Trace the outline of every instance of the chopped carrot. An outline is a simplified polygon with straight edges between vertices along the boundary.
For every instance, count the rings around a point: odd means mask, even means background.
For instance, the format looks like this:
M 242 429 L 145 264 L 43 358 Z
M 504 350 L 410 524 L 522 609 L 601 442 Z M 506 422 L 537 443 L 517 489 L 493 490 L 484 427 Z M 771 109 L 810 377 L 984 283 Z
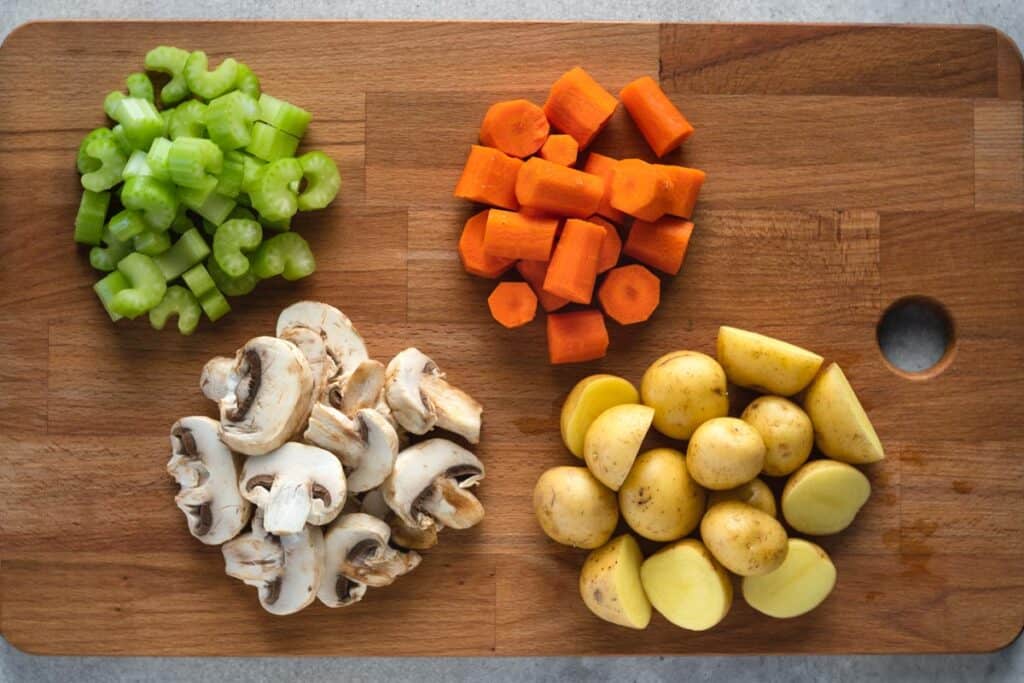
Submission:
M 505 327 L 510 329 L 522 326 L 533 320 L 536 314 L 538 299 L 529 285 L 524 282 L 502 282 L 497 285 L 488 298 L 488 305 L 494 319 Z
M 587 221 L 569 218 L 565 222 L 562 234 L 555 247 L 544 283 L 543 289 L 547 292 L 570 300 L 577 303 L 590 304 L 598 270 L 598 262 L 602 245 L 606 232 L 604 227 Z
M 569 303 L 568 299 L 556 296 L 543 290 L 543 284 L 547 273 L 549 261 L 537 261 L 521 260 L 516 263 L 516 268 L 525 281 L 530 284 L 545 312 L 551 312 L 563 307 Z
M 590 222 L 603 227 L 605 230 L 605 237 L 601 247 L 598 259 L 598 273 L 603 273 L 613 268 L 617 264 L 621 254 L 622 242 L 617 229 L 614 224 L 599 216 L 595 215 L 587 219 Z
M 579 146 L 575 139 L 571 136 L 563 134 L 554 134 L 549 136 L 547 140 L 540 149 L 539 156 L 544 159 L 563 166 L 573 166 L 576 162 L 579 150 Z
M 683 115 L 667 96 L 656 81 L 647 75 L 627 84 L 619 93 L 624 106 L 655 154 L 660 157 L 675 149 L 693 133 L 694 129 Z
M 490 210 L 487 217 L 483 248 L 487 255 L 516 260 L 521 259 L 546 261 L 550 258 L 558 223 L 558 219 L 537 218 L 529 217 L 515 212 L 496 210 Z
M 599 289 L 598 297 L 602 307 L 607 315 L 622 325 L 634 324 L 648 320 L 660 303 L 660 280 L 643 265 L 634 264 L 616 268 L 609 272 Z
M 669 206 L 666 213 L 679 217 L 691 218 L 698 195 L 706 177 L 703 171 L 686 167 L 670 165 L 654 165 L 658 170 L 669 178 L 670 186 L 668 193 Z
M 549 131 L 549 124 L 543 110 L 535 104 L 524 99 L 519 99 L 495 103 L 489 108 L 483 120 L 480 131 L 480 141 L 485 145 L 496 148 L 513 157 L 527 157 L 537 152 L 546 141 Z
M 611 186 L 610 203 L 615 208 L 643 221 L 655 221 L 666 213 L 669 204 L 668 195 L 670 184 L 667 176 L 659 172 L 655 166 L 639 159 L 624 159 L 617 162 L 614 169 Z
M 581 67 L 575 67 L 563 75 L 553 84 L 544 107 L 544 112 L 552 126 L 576 139 L 581 150 L 586 148 L 592 140 L 605 126 L 617 107 L 618 102 L 615 97 L 601 86 Z
M 591 151 L 583 168 L 584 172 L 601 177 L 605 184 L 605 190 L 596 213 L 618 224 L 624 223 L 626 219 L 626 214 L 612 207 L 610 203 L 611 183 L 615 165 L 617 161 L 616 159 Z
M 485 210 L 476 214 L 467 220 L 459 240 L 458 250 L 460 258 L 466 271 L 477 276 L 487 278 L 497 278 L 510 268 L 515 262 L 514 260 L 488 255 L 484 250 L 484 241 L 487 218 L 490 210 Z
M 515 187 L 516 197 L 521 205 L 562 216 L 585 218 L 596 212 L 604 191 L 604 184 L 601 178 L 536 157 L 532 157 L 523 164 L 519 172 Z
M 634 222 L 623 249 L 624 253 L 650 266 L 672 275 L 677 274 L 682 266 L 694 226 L 692 222 L 679 218 L 667 216 L 653 223 L 638 221 Z
M 454 194 L 457 197 L 512 210 L 518 209 L 519 205 L 515 195 L 515 186 L 518 173 L 523 164 L 522 160 L 511 157 L 496 149 L 477 145 L 473 145 Z
M 567 313 L 555 313 L 547 316 L 547 337 L 550 363 L 557 364 L 590 361 L 606 356 L 609 340 L 608 334 L 603 315 L 599 310 L 589 309 Z

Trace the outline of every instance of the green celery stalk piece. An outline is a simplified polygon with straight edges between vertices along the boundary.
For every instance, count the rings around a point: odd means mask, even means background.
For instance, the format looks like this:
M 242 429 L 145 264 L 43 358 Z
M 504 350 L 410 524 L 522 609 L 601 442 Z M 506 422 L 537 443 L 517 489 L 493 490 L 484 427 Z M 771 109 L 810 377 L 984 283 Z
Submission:
M 218 177 L 218 183 L 216 189 L 217 193 L 227 197 L 234 198 L 240 193 L 244 175 L 245 157 L 244 153 L 234 150 L 225 153 L 223 165 L 221 173 Z
M 205 180 L 202 187 L 195 188 L 181 187 L 177 187 L 177 195 L 183 205 L 196 212 L 205 203 L 215 191 L 218 184 L 217 178 L 208 174 Z
M 124 127 L 119 123 L 111 129 L 113 139 L 126 158 L 134 149 L 131 143 L 127 138 Z
M 152 103 L 155 102 L 153 85 L 149 77 L 143 72 L 135 72 L 126 77 L 126 87 L 130 96 L 145 99 Z
M 291 230 L 291 217 L 275 221 L 268 220 L 266 217 L 259 217 L 259 221 L 264 228 L 278 232 L 283 232 Z
M 171 241 L 168 231 L 158 231 L 150 228 L 133 238 L 133 248 L 138 252 L 148 256 L 155 257 L 167 251 L 171 245 Z
M 242 183 L 240 188 L 242 192 L 249 193 L 254 185 L 257 177 L 262 168 L 266 166 L 267 163 L 248 154 L 242 153 L 244 165 Z
M 305 154 L 298 158 L 299 163 L 303 171 L 303 176 L 307 182 L 306 190 L 298 195 L 297 201 L 298 209 L 302 211 L 326 208 L 336 196 L 341 187 L 341 178 L 335 162 L 323 152 L 313 151 Z
M 124 275 L 117 271 L 113 271 L 92 285 L 94 290 L 111 320 L 115 323 L 123 317 L 113 311 L 110 304 L 118 293 L 129 288 L 131 284 Z
M 237 62 L 232 58 L 227 58 L 213 71 L 208 71 L 208 58 L 204 51 L 194 51 L 189 54 L 184 67 L 185 80 L 190 91 L 196 95 L 206 100 L 211 100 L 233 89 L 237 78 Z
M 162 232 L 168 229 L 177 215 L 178 201 L 173 185 L 162 182 L 151 176 L 142 176 L 127 179 L 121 191 L 121 202 L 127 208 L 134 209 L 142 212 L 145 222 L 151 227 Z
M 189 100 L 179 105 L 174 109 L 167 127 L 167 136 L 173 140 L 183 137 L 202 138 L 205 134 L 205 125 L 206 105 L 196 100 Z
M 187 213 L 187 208 L 183 203 L 180 204 L 175 218 L 170 228 L 174 233 L 183 234 L 195 227 L 194 223 Z
M 275 128 L 263 122 L 257 122 L 252 126 L 251 135 L 252 139 L 246 147 L 246 151 L 260 159 L 269 162 L 293 156 L 298 145 L 300 139 Z
M 225 222 L 230 214 L 236 206 L 236 202 L 232 199 L 225 197 L 214 192 L 198 207 L 190 207 L 203 218 L 218 226 Z
M 201 300 L 203 296 L 212 291 L 216 291 L 216 286 L 207 269 L 201 264 L 197 264 L 182 274 L 182 279 L 195 296 Z
M 276 98 L 263 92 L 259 97 L 260 113 L 259 120 L 265 122 L 286 133 L 300 139 L 304 134 L 312 118 L 311 113 L 286 101 Z
M 166 281 L 170 282 L 198 263 L 200 263 L 210 255 L 210 249 L 205 240 L 197 229 L 192 227 L 181 235 L 175 243 L 166 251 L 154 258 Z
M 93 245 L 99 245 L 101 242 L 111 195 L 110 191 L 100 192 L 92 192 L 84 189 L 80 202 L 79 208 L 75 218 L 74 233 L 74 240 L 79 243 Z
M 251 269 L 262 280 L 281 274 L 288 281 L 301 279 L 315 272 L 315 260 L 308 244 L 301 236 L 293 232 L 287 232 L 275 236 L 263 242 L 257 250 L 251 261 Z
M 191 188 L 204 188 L 208 183 L 208 177 L 217 175 L 221 172 L 223 164 L 223 151 L 209 139 L 186 137 L 179 137 L 172 142 L 167 158 L 168 171 L 171 179 L 176 185 Z
M 235 86 L 239 91 L 243 92 L 251 97 L 258 99 L 261 94 L 260 82 L 257 76 L 244 63 L 238 62 L 237 67 L 237 73 Z
M 230 297 L 246 295 L 253 292 L 260 279 L 253 273 L 251 267 L 244 275 L 232 278 L 225 273 L 219 266 L 216 259 L 211 255 L 206 262 L 206 266 L 210 275 L 218 288 L 225 295 Z
M 103 246 L 95 246 L 90 249 L 89 258 L 90 264 L 94 269 L 105 272 L 115 271 L 119 261 L 132 252 L 131 243 L 118 241 L 111 235 L 108 224 L 103 233 Z
M 168 46 L 158 46 L 147 53 L 145 59 L 145 69 L 166 74 L 171 77 L 161 90 L 161 101 L 165 106 L 175 104 L 186 98 L 189 93 L 184 76 L 184 68 L 189 55 L 187 51 Z
M 118 102 L 112 116 L 124 128 L 124 135 L 133 148 L 146 151 L 154 139 L 165 134 L 165 125 L 164 120 L 151 101 L 142 98 L 132 97 L 125 97 Z
M 228 302 L 221 292 L 215 288 L 199 298 L 200 305 L 210 321 L 215 322 L 222 317 L 230 312 L 231 308 Z
M 117 91 L 111 91 L 105 96 L 103 104 L 103 110 L 110 119 L 117 120 L 116 114 L 117 108 L 122 100 L 126 98 L 126 96 L 123 92 Z
M 201 314 L 201 310 L 199 302 L 193 293 L 180 285 L 175 285 L 168 288 L 159 304 L 149 311 L 149 318 L 151 326 L 157 330 L 163 330 L 169 317 L 176 314 L 178 320 L 178 330 L 183 335 L 191 335 L 197 327 Z
M 216 261 L 225 274 L 232 278 L 241 276 L 249 271 L 250 263 L 244 252 L 251 252 L 259 246 L 262 240 L 262 228 L 256 220 L 231 219 L 222 223 L 218 228 L 213 238 L 213 254 Z
M 164 137 L 159 137 L 154 139 L 146 156 L 146 161 L 152 175 L 159 180 L 164 181 L 170 181 L 170 176 L 168 168 L 167 157 L 172 144 L 170 140 Z
M 131 209 L 124 209 L 112 217 L 107 225 L 111 238 L 115 241 L 121 243 L 127 243 L 135 237 L 148 229 L 148 227 L 141 213 Z
M 132 152 L 122 172 L 122 178 L 125 179 L 142 176 L 153 176 L 154 174 L 147 161 L 147 153 L 140 150 L 136 150 Z
M 160 270 L 151 257 L 137 252 L 125 256 L 117 265 L 117 270 L 130 282 L 130 287 L 117 292 L 110 305 L 112 311 L 124 317 L 133 319 L 155 307 L 163 297 L 166 291 L 166 283 Z
M 259 110 L 257 100 L 243 92 L 236 90 L 216 98 L 208 104 L 205 122 L 210 139 L 225 151 L 244 147 L 251 142 L 251 131 Z
M 78 150 L 76 162 L 77 169 L 80 174 L 84 174 L 98 170 L 102 166 L 101 162 L 97 159 L 88 155 L 87 150 L 88 145 L 93 141 L 100 138 L 105 138 L 112 139 L 113 135 L 110 129 L 103 127 L 91 130 L 83 139 Z
M 86 148 L 86 153 L 88 157 L 99 161 L 100 167 L 81 176 L 81 183 L 84 188 L 93 192 L 101 192 L 110 189 L 120 182 L 124 167 L 127 162 L 127 157 L 120 149 L 112 137 L 108 138 L 100 136 L 90 142 Z
M 295 158 L 285 158 L 267 164 L 258 174 L 249 193 L 254 208 L 261 217 L 272 222 L 288 219 L 298 211 L 297 195 L 288 187 L 291 182 L 300 180 L 303 174 L 301 166 Z

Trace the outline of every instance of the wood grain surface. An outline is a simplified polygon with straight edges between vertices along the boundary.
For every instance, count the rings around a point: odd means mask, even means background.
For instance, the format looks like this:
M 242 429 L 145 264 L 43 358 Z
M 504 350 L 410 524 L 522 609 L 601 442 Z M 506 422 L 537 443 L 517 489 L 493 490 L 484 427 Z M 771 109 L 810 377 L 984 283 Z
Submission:
M 607 24 L 376 23 L 107 23 L 35 23 L 14 31 L 0 52 L 0 449 L 0 628 L 12 645 L 36 653 L 191 655 L 489 655 L 733 653 L 952 652 L 993 650 L 1015 639 L 1024 623 L 1024 318 L 1024 142 L 1020 55 L 1006 37 L 988 28 Z M 618 372 L 635 381 L 653 358 L 678 347 L 711 351 L 720 324 L 752 328 L 809 347 L 842 364 L 875 422 L 889 459 L 867 469 L 875 493 L 851 530 L 822 540 L 839 569 L 838 587 L 822 608 L 797 619 L 773 622 L 738 600 L 721 626 L 701 634 L 678 630 L 657 615 L 644 633 L 617 628 L 592 617 L 576 595 L 583 553 L 555 545 L 538 530 L 529 504 L 533 482 L 549 466 L 574 463 L 557 438 L 557 409 L 573 382 L 594 371 Z M 446 532 L 416 572 L 344 611 L 315 606 L 285 619 L 261 611 L 254 590 L 224 575 L 221 554 L 189 537 L 166 472 L 169 425 L 180 415 L 213 413 L 196 386 L 202 363 L 272 329 L 278 310 L 301 297 L 337 304 L 355 320 L 378 359 L 417 344 L 485 405 L 483 498 L 488 518 L 472 531 Z M 230 54 L 250 64 L 267 91 L 313 110 L 315 118 L 304 144 L 337 158 L 345 180 L 338 203 L 295 224 L 315 247 L 320 269 L 305 282 L 264 284 L 222 321 L 188 338 L 152 331 L 145 321 L 112 326 L 93 297 L 87 254 L 70 240 L 80 189 L 73 158 L 82 134 L 103 122 L 101 101 L 160 42 L 207 50 L 216 61 Z M 612 331 L 612 354 L 597 364 L 552 368 L 547 364 L 542 321 L 513 332 L 493 324 L 484 305 L 491 284 L 463 274 L 454 249 L 461 223 L 473 210 L 450 195 L 484 110 L 499 96 L 542 99 L 551 81 L 578 63 L 613 91 L 641 74 L 655 74 L 698 131 L 673 160 L 709 171 L 686 269 L 663 291 L 663 304 L 649 325 Z M 934 297 L 951 313 L 956 329 L 955 355 L 945 371 L 929 380 L 908 380 L 887 368 L 876 343 L 876 325 L 887 305 L 908 294 Z M 621 110 L 594 149 L 650 157 L 643 141 Z

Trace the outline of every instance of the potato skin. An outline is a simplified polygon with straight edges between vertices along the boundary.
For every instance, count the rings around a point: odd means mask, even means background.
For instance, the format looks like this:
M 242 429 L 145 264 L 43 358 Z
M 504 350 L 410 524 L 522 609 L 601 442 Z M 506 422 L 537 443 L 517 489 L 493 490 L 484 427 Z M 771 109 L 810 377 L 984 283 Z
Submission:
M 747 504 L 775 518 L 778 517 L 777 505 L 772 491 L 764 481 L 759 478 L 755 478 L 751 481 L 736 488 L 719 491 L 713 491 L 708 495 L 707 504 L 708 509 L 719 503 L 727 501 L 735 501 Z
M 612 535 L 618 522 L 618 506 L 615 494 L 603 485 L 584 467 L 561 466 L 549 469 L 540 476 L 533 491 L 533 507 L 540 526 L 550 538 L 562 544 L 585 549 L 592 549 L 604 545 Z
M 649 623 L 652 611 L 650 603 L 642 588 L 640 576 L 640 567 L 644 558 L 637 541 L 630 534 L 623 534 L 590 553 L 582 566 L 579 581 L 579 590 L 584 603 L 593 614 L 608 622 L 630 628 L 643 630 Z
M 736 488 L 754 479 L 762 471 L 765 454 L 765 444 L 759 433 L 747 423 L 736 418 L 720 417 L 705 422 L 693 434 L 687 447 L 687 465 L 690 473 L 699 484 L 708 489 L 721 490 Z
M 618 493 L 620 510 L 624 519 L 635 532 L 647 539 L 657 541 L 673 541 L 691 533 L 698 525 L 704 510 L 706 495 L 704 489 L 695 482 L 688 472 L 684 455 L 675 449 L 661 448 L 647 451 L 639 455 Z
M 624 403 L 638 403 L 639 394 L 636 388 L 624 378 L 608 374 L 596 374 L 584 378 L 576 384 L 564 402 L 560 416 L 560 429 L 563 441 L 568 449 L 577 457 L 582 459 L 585 434 L 590 425 L 605 409 Z
M 749 505 L 733 501 L 726 501 L 710 508 L 701 522 L 701 536 L 704 543 L 715 558 L 730 571 L 741 576 L 754 576 L 766 574 L 776 569 L 784 562 L 788 549 L 787 536 L 783 527 L 776 519 Z
M 822 357 L 798 346 L 757 333 L 723 325 L 719 330 L 716 345 L 716 354 L 730 381 L 737 385 L 753 389 L 762 393 L 790 396 L 797 393 L 809 384 L 824 362 Z
M 649 407 L 638 404 L 620 404 L 606 410 L 591 423 L 584 440 L 584 459 L 587 466 L 597 479 L 614 491 L 618 490 L 626 478 L 638 454 L 650 426 L 654 411 Z
M 660 357 L 646 370 L 642 378 L 640 391 L 642 402 L 655 410 L 653 425 L 661 433 L 674 439 L 688 439 L 701 424 L 710 419 L 727 415 L 729 407 L 726 376 L 721 366 L 710 356 L 695 351 L 676 351 Z
M 809 458 L 814 440 L 814 431 L 810 418 L 798 405 L 787 399 L 776 396 L 761 396 L 750 403 L 741 415 L 741 419 L 756 429 L 763 439 L 766 449 L 763 469 L 763 473 L 769 476 L 785 476 L 797 470 Z

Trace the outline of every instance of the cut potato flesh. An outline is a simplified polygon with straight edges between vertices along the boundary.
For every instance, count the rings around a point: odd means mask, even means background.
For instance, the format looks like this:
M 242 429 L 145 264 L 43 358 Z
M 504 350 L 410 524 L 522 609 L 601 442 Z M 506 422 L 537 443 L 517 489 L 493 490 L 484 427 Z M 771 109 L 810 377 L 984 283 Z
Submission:
M 730 577 L 698 540 L 687 539 L 668 546 L 646 560 L 641 567 L 641 578 L 644 590 L 653 607 L 669 621 L 679 627 L 695 631 L 707 630 L 719 623 L 726 616 L 731 606 L 733 594 Z
M 605 485 L 615 491 L 619 489 L 629 472 L 650 427 L 654 414 L 654 410 L 646 406 L 635 404 L 624 404 L 606 410 L 594 420 L 587 432 L 584 444 L 584 458 L 588 467 L 595 477 Z
M 563 405 L 560 422 L 561 434 L 566 447 L 577 457 L 583 458 L 584 439 L 588 428 L 597 417 L 606 410 L 617 405 L 639 403 L 639 393 L 631 383 L 621 377 L 605 374 L 588 376 L 575 385 Z
M 789 396 L 797 393 L 809 384 L 824 362 L 822 357 L 798 346 L 767 336 L 732 327 L 721 326 L 717 338 L 717 357 L 730 381 L 737 385 L 753 389 L 765 393 Z
M 582 598 L 587 607 L 599 618 L 618 625 L 636 629 L 644 629 L 649 624 L 652 612 L 651 605 L 644 591 L 640 578 L 640 567 L 643 561 L 643 555 L 636 540 L 627 533 L 614 539 L 602 547 L 590 553 L 582 568 L 579 585 Z
M 816 444 L 823 453 L 834 459 L 853 464 L 865 464 L 881 461 L 884 457 L 883 447 L 872 424 L 856 394 L 839 366 L 833 363 L 812 383 L 806 394 L 804 402 L 805 409 L 813 424 Z
M 871 490 L 870 482 L 864 474 L 848 464 L 830 460 L 818 460 L 806 464 L 792 476 L 785 486 L 781 499 L 782 512 L 787 523 L 799 532 L 814 535 L 827 535 L 837 533 L 849 526 L 870 496 Z
M 789 548 L 784 563 L 773 572 L 761 576 L 745 577 L 742 582 L 742 591 L 745 601 L 754 609 L 774 618 L 789 618 L 799 616 L 813 610 L 825 600 L 833 589 L 836 579 L 836 569 L 825 551 L 815 544 L 802 539 L 789 539 Z

